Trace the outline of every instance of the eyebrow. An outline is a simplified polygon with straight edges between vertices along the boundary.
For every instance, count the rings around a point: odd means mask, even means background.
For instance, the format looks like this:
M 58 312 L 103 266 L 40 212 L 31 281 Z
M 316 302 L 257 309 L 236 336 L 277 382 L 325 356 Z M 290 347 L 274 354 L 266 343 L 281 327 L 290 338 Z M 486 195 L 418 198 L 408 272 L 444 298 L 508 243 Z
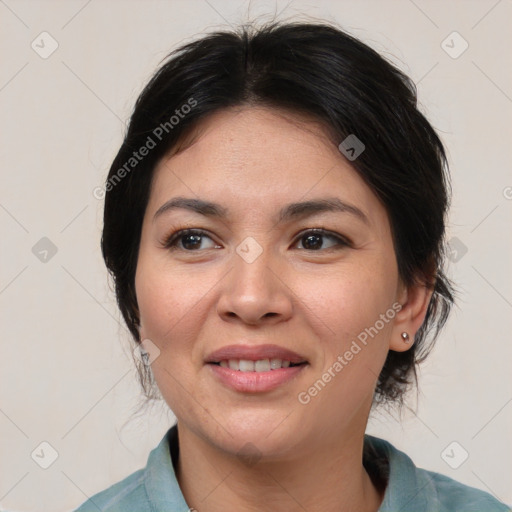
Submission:
M 348 213 L 358 218 L 365 223 L 369 225 L 368 217 L 357 207 L 346 203 L 335 197 L 317 199 L 301 202 L 291 203 L 283 207 L 279 212 L 277 216 L 277 223 L 279 224 L 296 219 L 308 217 L 318 213 L 329 212 Z M 176 197 L 164 203 L 154 214 L 153 221 L 158 217 L 167 212 L 177 209 L 185 209 L 202 215 L 208 217 L 222 219 L 229 217 L 229 210 L 219 204 L 204 200 L 192 198 Z

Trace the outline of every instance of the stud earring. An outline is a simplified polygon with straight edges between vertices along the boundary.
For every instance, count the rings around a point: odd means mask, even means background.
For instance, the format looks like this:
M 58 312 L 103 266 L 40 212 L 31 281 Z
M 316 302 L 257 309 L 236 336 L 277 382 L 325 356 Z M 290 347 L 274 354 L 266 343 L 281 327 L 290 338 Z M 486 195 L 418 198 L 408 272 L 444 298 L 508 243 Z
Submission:
M 404 343 L 410 343 L 410 338 L 408 333 L 406 332 L 402 332 L 401 335 L 401 337 Z

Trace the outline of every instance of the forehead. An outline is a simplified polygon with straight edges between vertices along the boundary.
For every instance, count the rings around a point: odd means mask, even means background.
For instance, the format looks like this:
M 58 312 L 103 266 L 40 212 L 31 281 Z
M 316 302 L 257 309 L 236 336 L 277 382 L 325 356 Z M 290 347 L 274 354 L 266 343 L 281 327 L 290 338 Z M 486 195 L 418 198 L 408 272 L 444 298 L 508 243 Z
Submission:
M 224 204 L 236 204 L 238 211 L 262 212 L 272 206 L 324 195 L 337 196 L 344 200 L 358 203 L 362 211 L 382 207 L 374 194 L 339 151 L 329 132 L 318 121 L 284 111 L 258 107 L 239 107 L 218 112 L 203 120 L 182 142 L 179 153 L 172 152 L 157 165 L 148 208 L 154 211 L 172 196 L 194 196 Z
M 284 140 L 300 139 L 305 143 L 318 145 L 321 139 L 332 151 L 333 146 L 337 145 L 333 132 L 323 123 L 313 116 L 275 107 L 241 105 L 222 109 L 208 115 L 202 119 L 183 135 L 167 156 L 170 157 L 194 145 L 201 138 L 203 147 L 218 139 L 241 142 L 244 142 L 260 150 L 265 143 L 267 147 L 275 140 L 279 144 Z M 278 134 L 279 138 L 269 137 Z

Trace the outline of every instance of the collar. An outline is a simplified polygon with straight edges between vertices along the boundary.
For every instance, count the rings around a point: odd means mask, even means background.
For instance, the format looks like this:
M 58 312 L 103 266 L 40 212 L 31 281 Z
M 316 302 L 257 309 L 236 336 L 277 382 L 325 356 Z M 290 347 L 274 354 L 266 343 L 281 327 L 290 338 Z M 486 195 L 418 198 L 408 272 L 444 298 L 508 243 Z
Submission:
M 428 512 L 429 498 L 436 495 L 436 489 L 434 483 L 431 479 L 422 479 L 418 480 L 417 469 L 409 457 L 395 448 L 389 443 L 381 439 L 365 434 L 364 445 L 364 465 L 379 480 L 387 482 L 385 493 L 379 512 L 391 512 L 413 506 L 416 512 Z M 174 512 L 181 511 L 186 512 L 190 510 L 183 496 L 176 477 L 177 462 L 179 457 L 178 430 L 176 424 L 169 430 L 159 444 L 150 454 L 147 465 L 144 471 L 144 483 L 149 500 L 155 512 Z

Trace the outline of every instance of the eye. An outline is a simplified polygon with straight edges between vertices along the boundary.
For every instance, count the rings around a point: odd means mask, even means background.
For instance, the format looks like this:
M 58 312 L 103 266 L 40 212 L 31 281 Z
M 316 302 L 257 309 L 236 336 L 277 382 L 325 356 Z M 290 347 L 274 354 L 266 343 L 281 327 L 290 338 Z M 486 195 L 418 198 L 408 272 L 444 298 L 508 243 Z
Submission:
M 167 249 L 174 250 L 181 250 L 189 252 L 205 249 L 220 248 L 208 235 L 206 232 L 196 229 L 184 229 L 173 233 L 165 240 L 164 245 Z M 202 246 L 204 239 L 209 239 L 211 243 L 206 247 Z
M 297 241 L 303 243 L 304 250 L 317 251 L 324 249 L 341 248 L 351 246 L 351 243 L 344 237 L 329 232 L 321 228 L 316 229 L 310 229 L 300 234 Z M 332 243 L 326 247 L 323 243 L 324 239 L 330 239 Z
M 188 252 L 196 252 L 200 250 L 208 249 L 221 248 L 221 246 L 215 243 L 209 235 L 205 231 L 198 229 L 183 229 L 175 232 L 168 236 L 163 243 L 164 247 L 170 250 L 180 250 Z M 346 247 L 351 245 L 350 241 L 344 237 L 330 232 L 322 228 L 315 228 L 302 232 L 296 240 L 295 245 L 300 242 L 305 250 L 317 252 L 321 250 L 333 249 Z M 204 241 L 209 239 L 210 243 L 204 246 Z M 326 246 L 325 241 L 327 239 L 331 241 Z

